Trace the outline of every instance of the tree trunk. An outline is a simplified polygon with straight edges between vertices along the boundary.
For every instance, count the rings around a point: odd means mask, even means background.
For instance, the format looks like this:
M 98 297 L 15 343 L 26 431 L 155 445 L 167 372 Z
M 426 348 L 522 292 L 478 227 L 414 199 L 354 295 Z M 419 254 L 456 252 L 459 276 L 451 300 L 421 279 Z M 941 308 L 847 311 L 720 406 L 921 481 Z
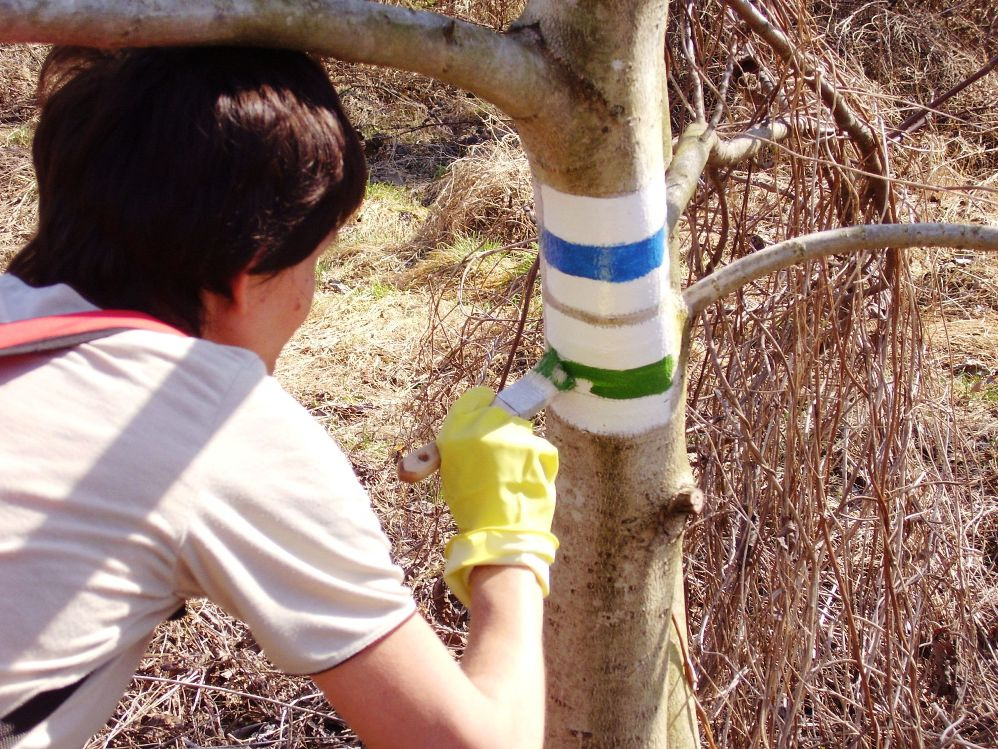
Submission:
M 562 543 L 552 575 L 552 593 L 546 609 L 546 646 L 548 670 L 548 747 L 692 747 L 697 745 L 692 696 L 686 680 L 682 654 L 686 645 L 675 642 L 677 631 L 685 636 L 682 572 L 682 530 L 686 514 L 670 510 L 669 498 L 689 491 L 689 485 L 675 478 L 685 474 L 686 451 L 681 429 L 670 426 L 635 437 L 599 437 L 573 428 L 560 419 L 548 417 L 548 434 L 559 446 L 565 468 L 559 487 L 559 507 L 554 530 Z
M 682 565 L 682 530 L 694 491 L 685 445 L 682 331 L 686 319 L 676 276 L 670 273 L 665 224 L 664 145 L 672 141 L 663 116 L 667 110 L 663 53 L 667 3 L 657 0 L 617 2 L 536 0 L 514 26 L 537 30 L 545 50 L 566 70 L 574 100 L 570 110 L 533 121 L 516 121 L 536 179 L 538 215 L 541 223 L 546 333 L 549 345 L 578 368 L 579 388 L 551 404 L 546 432 L 560 449 L 562 463 L 555 531 L 561 542 L 546 613 L 546 641 L 549 692 L 547 747 L 695 747 L 698 743 L 693 697 L 684 666 L 685 614 Z M 630 272 L 575 270 L 565 256 L 575 252 L 603 263 L 616 252 L 630 252 L 641 267 Z M 662 366 L 673 381 L 665 389 L 632 387 L 635 371 Z

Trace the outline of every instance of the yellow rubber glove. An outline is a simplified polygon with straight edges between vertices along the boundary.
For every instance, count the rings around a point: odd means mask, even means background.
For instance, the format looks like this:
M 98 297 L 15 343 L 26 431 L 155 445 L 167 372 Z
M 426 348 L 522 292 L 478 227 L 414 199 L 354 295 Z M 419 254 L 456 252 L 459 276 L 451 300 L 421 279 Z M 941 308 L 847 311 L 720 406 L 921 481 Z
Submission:
M 469 390 L 452 406 L 436 438 L 441 460 L 443 494 L 460 531 L 446 546 L 445 580 L 453 592 L 466 606 L 470 604 L 469 574 L 478 565 L 523 565 L 534 572 L 545 596 L 549 593 L 548 571 L 559 543 L 550 531 L 555 505 L 554 482 L 558 467 L 557 449 L 547 441 L 533 434 L 530 423 L 491 405 L 495 395 L 491 389 L 480 387 Z

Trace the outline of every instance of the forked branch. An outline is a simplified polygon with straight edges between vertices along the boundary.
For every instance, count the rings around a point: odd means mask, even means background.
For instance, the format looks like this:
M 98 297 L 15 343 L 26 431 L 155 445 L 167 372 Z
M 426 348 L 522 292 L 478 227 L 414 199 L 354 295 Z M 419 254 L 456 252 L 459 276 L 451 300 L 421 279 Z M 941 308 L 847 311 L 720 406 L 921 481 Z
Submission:
M 835 229 L 811 234 L 778 243 L 739 259 L 688 287 L 684 293 L 684 299 L 691 318 L 699 314 L 709 305 L 738 288 L 763 276 L 801 262 L 830 255 L 845 254 L 859 251 L 891 248 L 898 249 L 917 247 L 946 247 L 998 252 L 998 228 L 973 225 L 934 223 L 903 224 L 868 225 Z
M 698 182 L 706 167 L 730 167 L 755 156 L 766 144 L 777 143 L 785 139 L 791 134 L 791 123 L 782 119 L 762 124 L 730 138 L 720 137 L 713 128 L 701 122 L 691 124 L 678 139 L 674 148 L 674 155 L 666 174 L 667 196 L 667 227 L 670 234 L 674 230 L 695 192 Z M 816 138 L 835 134 L 804 117 L 795 123 L 798 131 L 812 134 Z

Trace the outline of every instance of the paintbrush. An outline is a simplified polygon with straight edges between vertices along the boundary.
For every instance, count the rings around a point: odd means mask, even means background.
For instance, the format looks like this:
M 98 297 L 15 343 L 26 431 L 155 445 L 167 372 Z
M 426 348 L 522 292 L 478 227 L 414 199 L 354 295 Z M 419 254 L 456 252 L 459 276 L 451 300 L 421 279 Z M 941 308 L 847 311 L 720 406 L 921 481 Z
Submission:
M 492 404 L 513 415 L 529 420 L 546 406 L 558 393 L 574 389 L 576 381 L 564 368 L 561 360 L 555 350 L 549 348 L 541 360 L 518 381 L 502 390 L 496 396 Z M 399 478 L 411 484 L 420 481 L 438 470 L 440 466 L 440 455 L 435 442 L 431 442 L 411 452 L 400 460 L 397 468 Z

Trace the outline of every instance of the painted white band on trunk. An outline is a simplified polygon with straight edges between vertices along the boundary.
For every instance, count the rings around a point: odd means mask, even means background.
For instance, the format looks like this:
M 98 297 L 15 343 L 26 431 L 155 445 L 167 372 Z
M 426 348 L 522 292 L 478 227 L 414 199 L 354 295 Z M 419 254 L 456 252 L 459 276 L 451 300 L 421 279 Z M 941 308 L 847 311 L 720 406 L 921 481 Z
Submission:
M 561 358 L 589 366 L 622 370 L 632 369 L 656 362 L 671 354 L 675 355 L 678 350 L 675 325 L 664 325 L 660 315 L 634 325 L 608 327 L 593 325 L 568 316 L 550 306 L 544 308 L 545 333 L 548 341 Z
M 631 436 L 668 423 L 675 408 L 678 388 L 669 386 L 667 370 L 656 368 L 678 358 L 680 331 L 665 247 L 666 196 L 664 178 L 659 178 L 635 193 L 608 198 L 572 196 L 539 184 L 535 186 L 537 211 L 542 230 L 542 279 L 546 301 L 544 311 L 546 339 L 572 373 L 571 362 L 599 369 L 599 396 L 589 390 L 592 384 L 580 376 L 576 390 L 560 394 L 550 405 L 564 421 L 589 432 Z M 646 395 L 639 393 L 658 386 L 659 380 L 664 391 Z M 650 365 L 654 373 L 645 379 Z
M 666 193 L 664 177 L 654 181 L 635 193 L 607 198 L 599 198 L 566 194 L 543 184 L 535 185 L 535 203 L 539 206 L 538 221 L 543 228 L 566 241 L 583 245 L 606 246 L 639 242 L 655 234 L 666 224 Z
M 667 292 L 669 277 L 668 267 L 664 265 L 636 280 L 618 283 L 610 283 L 569 275 L 544 263 L 542 281 L 546 293 L 563 305 L 582 310 L 595 316 L 606 317 L 626 315 L 658 307 Z
M 613 400 L 597 397 L 582 389 L 561 393 L 552 402 L 549 407 L 562 419 L 575 427 L 592 433 L 616 436 L 633 436 L 666 424 L 675 410 L 678 393 L 678 387 L 671 387 L 666 393 L 627 400 Z

